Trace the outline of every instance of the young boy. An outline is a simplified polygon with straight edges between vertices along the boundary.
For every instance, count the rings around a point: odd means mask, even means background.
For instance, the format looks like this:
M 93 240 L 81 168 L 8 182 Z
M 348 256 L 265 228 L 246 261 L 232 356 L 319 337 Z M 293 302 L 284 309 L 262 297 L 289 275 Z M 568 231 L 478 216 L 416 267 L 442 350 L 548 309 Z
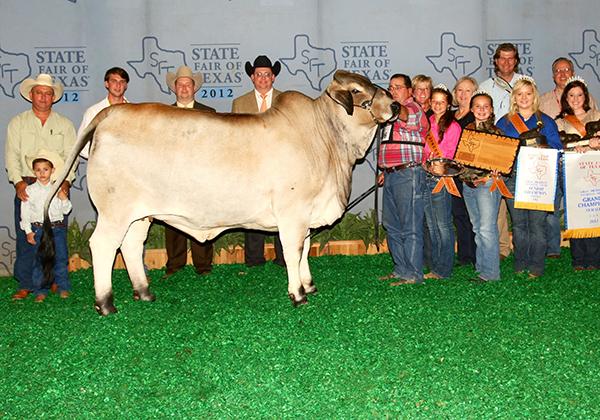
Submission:
M 55 151 L 39 150 L 33 158 L 27 158 L 28 163 L 32 168 L 37 181 L 25 188 L 29 198 L 21 204 L 21 227 L 26 233 L 28 243 L 35 247 L 36 255 L 38 249 L 43 229 L 42 230 L 44 204 L 49 194 L 56 176 L 62 171 L 63 161 Z M 53 230 L 56 256 L 54 270 L 55 281 L 61 298 L 68 298 L 71 287 L 68 276 L 68 256 L 66 235 L 67 235 L 66 225 L 63 221 L 65 215 L 71 211 L 72 206 L 65 192 L 61 188 L 52 200 L 49 210 L 49 215 Z M 36 256 L 33 269 L 32 278 L 36 302 L 43 302 L 48 294 L 48 288 L 42 286 L 44 280 L 40 259 Z

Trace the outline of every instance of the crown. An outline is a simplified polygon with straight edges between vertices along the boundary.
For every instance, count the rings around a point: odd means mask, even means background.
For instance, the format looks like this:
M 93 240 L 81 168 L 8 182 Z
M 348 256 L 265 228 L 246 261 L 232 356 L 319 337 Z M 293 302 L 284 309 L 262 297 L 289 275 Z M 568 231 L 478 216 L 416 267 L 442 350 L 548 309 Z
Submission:
M 566 81 L 566 85 L 567 85 L 572 82 L 577 81 L 581 82 L 586 88 L 587 86 L 587 84 L 584 79 L 579 76 L 575 75 L 571 77 Z
M 434 89 L 438 89 L 445 90 L 443 91 L 449 92 L 449 90 L 445 84 L 441 83 L 439 83 L 432 88 Z
M 530 76 L 525 75 L 521 75 L 517 80 L 523 80 L 527 81 L 531 83 L 535 86 L 537 87 L 537 85 L 534 79 Z
M 483 95 L 490 96 L 490 95 L 487 91 L 480 89 L 476 91 L 472 94 L 472 98 L 474 96 L 480 95 Z

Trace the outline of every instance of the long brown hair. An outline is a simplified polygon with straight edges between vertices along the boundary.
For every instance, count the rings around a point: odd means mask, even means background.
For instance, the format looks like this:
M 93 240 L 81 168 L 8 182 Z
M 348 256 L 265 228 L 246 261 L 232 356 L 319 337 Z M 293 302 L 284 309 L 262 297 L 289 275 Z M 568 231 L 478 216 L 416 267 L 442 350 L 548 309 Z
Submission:
M 451 104 L 452 106 L 453 97 L 449 90 L 437 86 L 432 89 L 431 96 L 432 99 L 434 94 L 439 93 L 445 95 L 447 102 L 448 106 L 444 114 L 443 113 L 438 122 L 438 137 L 440 144 L 443 140 L 443 137 L 445 132 L 453 121 L 455 120 L 454 113 L 450 109 Z

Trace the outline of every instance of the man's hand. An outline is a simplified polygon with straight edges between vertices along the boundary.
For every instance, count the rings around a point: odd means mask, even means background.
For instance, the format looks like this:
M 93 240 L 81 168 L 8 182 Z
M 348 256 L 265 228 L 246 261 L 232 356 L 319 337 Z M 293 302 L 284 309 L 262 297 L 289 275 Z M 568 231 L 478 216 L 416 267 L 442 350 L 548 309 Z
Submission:
M 27 242 L 32 245 L 34 245 L 36 244 L 35 237 L 35 233 L 33 232 L 29 232 L 31 233 L 27 233 L 26 236 Z
M 16 195 L 20 200 L 24 202 L 28 200 L 29 196 L 26 192 L 27 183 L 26 182 L 21 180 L 15 184 Z
M 381 186 L 384 184 L 384 180 L 385 174 L 383 172 L 378 175 L 377 182 L 378 185 Z

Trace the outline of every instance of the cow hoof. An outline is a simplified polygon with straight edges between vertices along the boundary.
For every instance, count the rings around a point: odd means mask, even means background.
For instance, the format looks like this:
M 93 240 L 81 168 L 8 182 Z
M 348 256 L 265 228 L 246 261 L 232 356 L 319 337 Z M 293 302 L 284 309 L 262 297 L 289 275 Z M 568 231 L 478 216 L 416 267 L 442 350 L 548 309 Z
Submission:
M 147 290 L 141 291 L 134 290 L 133 295 L 133 299 L 136 301 L 140 301 L 138 300 L 145 301 L 155 301 L 156 298 L 154 294 L 149 291 L 149 289 L 145 289 Z
M 117 310 L 113 303 L 113 300 L 112 293 L 106 300 L 102 302 L 97 300 L 95 304 L 95 308 L 99 315 L 104 316 L 106 316 L 117 312 Z
M 297 306 L 303 305 L 308 303 L 308 300 L 306 295 L 304 295 L 299 299 L 301 300 L 296 300 L 294 295 L 290 293 L 289 295 L 288 295 L 294 307 L 299 307 Z
M 313 285 L 310 288 L 306 289 L 306 294 L 311 295 L 316 295 L 318 292 L 317 288 Z

